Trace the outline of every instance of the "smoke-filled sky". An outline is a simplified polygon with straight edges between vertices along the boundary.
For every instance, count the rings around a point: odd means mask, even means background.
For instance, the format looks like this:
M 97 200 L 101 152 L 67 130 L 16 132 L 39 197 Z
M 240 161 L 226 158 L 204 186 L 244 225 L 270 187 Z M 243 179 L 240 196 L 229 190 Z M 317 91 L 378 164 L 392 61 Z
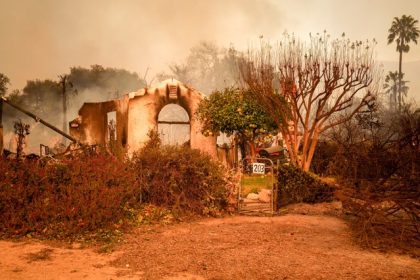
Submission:
M 188 54 L 190 48 L 202 40 L 215 41 L 218 45 L 227 47 L 232 44 L 239 49 L 245 49 L 249 43 L 257 41 L 260 35 L 272 41 L 279 39 L 285 30 L 306 40 L 309 33 L 321 32 L 325 29 L 334 37 L 339 37 L 344 31 L 349 39 L 360 40 L 376 38 L 378 42 L 378 59 L 382 61 L 398 61 L 395 45 L 387 46 L 386 39 L 393 17 L 406 14 L 420 20 L 420 0 L 414 0 L 225 0 L 118 0 L 0 0 L 0 72 L 6 74 L 11 80 L 12 84 L 11 88 L 23 88 L 27 79 L 56 79 L 58 74 L 67 73 L 70 66 L 79 66 L 88 67 L 93 64 L 121 68 L 137 72 L 143 77 L 147 67 L 150 67 L 149 80 L 153 74 L 165 70 L 168 63 L 180 61 Z M 412 45 L 409 53 L 404 55 L 404 61 L 420 61 L 420 46 Z

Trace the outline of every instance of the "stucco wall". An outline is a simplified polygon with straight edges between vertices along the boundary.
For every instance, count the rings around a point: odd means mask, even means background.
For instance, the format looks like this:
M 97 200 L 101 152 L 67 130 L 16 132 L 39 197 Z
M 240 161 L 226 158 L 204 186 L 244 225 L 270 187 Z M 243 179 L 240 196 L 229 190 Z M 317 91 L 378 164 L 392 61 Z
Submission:
M 82 143 L 90 145 L 102 145 L 106 144 L 107 138 L 107 113 L 109 112 L 116 111 L 116 117 L 117 127 L 116 131 L 117 137 L 117 142 L 121 147 L 125 147 L 127 143 L 128 125 L 128 97 L 125 97 L 120 100 L 114 100 L 105 102 L 93 103 L 85 103 L 79 111 L 79 117 L 70 122 L 70 134 Z
M 135 151 L 139 149 L 149 140 L 148 133 L 151 129 L 155 129 L 157 125 L 154 115 L 156 110 L 156 106 L 155 97 L 153 94 L 145 94 L 140 96 L 136 96 L 129 99 L 128 104 L 128 151 L 130 155 Z
M 189 116 L 191 125 L 190 134 L 190 142 L 191 148 L 202 150 L 217 159 L 216 144 L 216 136 L 210 136 L 206 137 L 200 133 L 201 125 L 196 118 L 195 115 L 199 103 L 204 97 L 201 93 L 183 84 L 176 80 L 171 79 L 163 82 L 152 88 L 141 89 L 136 92 L 129 93 L 119 100 L 114 100 L 106 102 L 94 103 L 85 103 L 79 111 L 79 117 L 70 123 L 70 131 L 71 135 L 77 138 L 83 143 L 105 145 L 107 137 L 107 112 L 113 111 L 117 111 L 117 142 L 131 154 L 142 147 L 148 140 L 148 132 L 152 129 L 156 129 L 158 122 L 158 116 L 161 109 L 168 104 L 178 104 L 186 110 Z

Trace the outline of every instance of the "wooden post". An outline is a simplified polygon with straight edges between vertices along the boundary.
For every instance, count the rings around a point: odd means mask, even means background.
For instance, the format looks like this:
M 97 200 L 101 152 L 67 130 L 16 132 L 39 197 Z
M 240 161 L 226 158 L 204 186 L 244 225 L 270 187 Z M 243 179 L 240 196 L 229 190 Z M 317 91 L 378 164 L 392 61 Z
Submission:
M 239 152 L 238 148 L 238 144 L 236 140 L 236 138 L 234 138 L 234 147 L 233 151 L 234 155 L 234 167 L 237 168 L 239 167 L 239 161 L 238 152 Z
M 0 157 L 2 157 L 3 153 L 4 142 L 3 141 L 3 126 L 2 122 L 3 108 L 3 101 L 4 100 L 0 99 Z

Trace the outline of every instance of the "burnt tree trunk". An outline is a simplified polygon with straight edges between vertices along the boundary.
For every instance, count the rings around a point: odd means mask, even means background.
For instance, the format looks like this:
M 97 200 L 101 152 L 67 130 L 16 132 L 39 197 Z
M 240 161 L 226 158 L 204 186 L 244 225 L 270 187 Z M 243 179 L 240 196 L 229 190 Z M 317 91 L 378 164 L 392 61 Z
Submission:
M 399 81 L 398 88 L 398 110 L 401 111 L 402 105 L 402 91 L 401 93 L 402 87 L 401 88 L 402 80 L 402 49 L 400 49 L 399 60 L 399 64 L 398 81 Z

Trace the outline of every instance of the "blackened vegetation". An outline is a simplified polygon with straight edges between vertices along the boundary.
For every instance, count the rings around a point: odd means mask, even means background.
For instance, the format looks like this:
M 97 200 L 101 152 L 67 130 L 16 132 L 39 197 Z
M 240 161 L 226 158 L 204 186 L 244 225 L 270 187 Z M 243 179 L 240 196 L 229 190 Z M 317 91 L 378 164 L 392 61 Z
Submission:
M 335 143 L 327 145 L 328 151 L 318 154 L 315 162 L 330 162 L 326 165 L 321 164 L 323 173 L 337 176 L 344 187 L 342 191 L 343 205 L 344 209 L 351 221 L 352 226 L 361 244 L 376 248 L 396 248 L 403 252 L 408 252 L 414 255 L 420 255 L 420 234 L 419 229 L 420 197 L 420 111 L 407 108 L 400 112 L 366 112 L 358 116 L 356 120 L 346 123 L 335 130 L 330 136 Z M 328 158 L 322 159 L 322 156 L 331 156 Z

